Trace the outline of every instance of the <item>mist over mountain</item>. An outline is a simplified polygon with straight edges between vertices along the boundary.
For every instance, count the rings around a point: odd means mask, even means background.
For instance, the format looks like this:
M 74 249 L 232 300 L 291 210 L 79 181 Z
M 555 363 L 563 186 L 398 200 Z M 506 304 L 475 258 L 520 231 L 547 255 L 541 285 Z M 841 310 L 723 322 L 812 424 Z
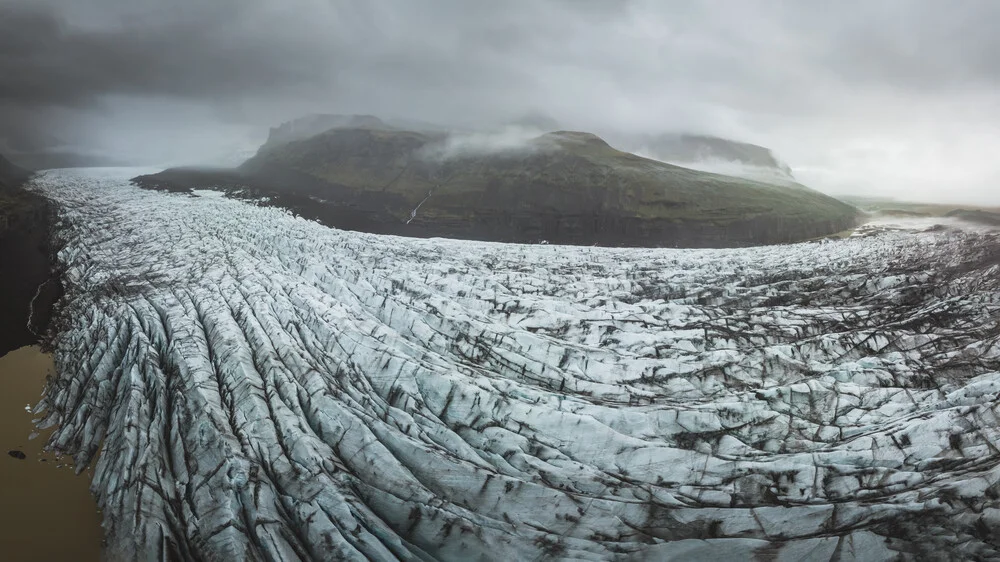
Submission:
M 620 140 L 621 146 L 628 151 L 661 161 L 699 170 L 773 183 L 792 184 L 797 183 L 789 165 L 778 159 L 770 149 L 752 144 L 712 136 L 683 133 L 666 133 L 668 134 L 623 136 Z
M 391 127 L 375 116 L 359 115 L 316 114 L 310 114 L 281 124 L 271 128 L 266 142 L 260 149 L 264 150 L 291 142 L 307 139 L 332 129 L 362 128 L 381 129 L 387 129 Z
M 501 241 L 640 246 L 735 246 L 796 241 L 835 233 L 853 225 L 857 214 L 852 207 L 792 182 L 756 181 L 679 167 L 618 150 L 593 133 L 565 131 L 538 133 L 538 122 L 477 131 L 405 130 L 375 116 L 311 115 L 273 127 L 267 141 L 254 156 L 233 171 L 172 170 L 136 179 L 141 185 L 177 191 L 221 185 L 243 197 L 258 197 L 340 228 L 416 236 L 441 236 Z M 698 140 L 718 153 L 751 162 L 778 165 L 774 160 L 750 161 L 770 157 L 768 150 L 721 139 Z M 677 155 L 700 157 L 706 152 L 684 141 L 673 147 Z
M 541 133 L 552 132 L 567 129 L 560 122 L 552 117 L 540 112 L 528 112 L 508 120 L 504 122 L 504 126 L 537 131 Z
M 739 141 L 710 136 L 679 132 L 652 134 L 629 134 L 611 131 L 607 137 L 616 148 L 652 159 L 693 169 L 771 183 L 794 184 L 796 181 L 789 166 L 777 158 L 770 149 Z M 369 115 L 311 114 L 272 127 L 264 148 L 269 148 L 285 143 L 309 138 L 331 129 L 361 128 L 406 130 L 453 133 L 455 143 L 462 142 L 456 137 L 479 138 L 485 144 L 490 138 L 502 144 L 504 138 L 511 139 L 508 143 L 526 141 L 535 136 L 566 129 L 558 120 L 539 112 L 530 112 L 495 125 L 478 130 L 399 119 L 382 119 Z

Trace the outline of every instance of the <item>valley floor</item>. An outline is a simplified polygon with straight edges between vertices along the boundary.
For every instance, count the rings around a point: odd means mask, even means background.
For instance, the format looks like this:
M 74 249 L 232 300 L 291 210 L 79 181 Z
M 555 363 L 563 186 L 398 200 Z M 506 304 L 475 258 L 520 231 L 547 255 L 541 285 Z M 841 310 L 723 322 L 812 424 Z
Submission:
M 128 184 L 136 170 L 61 170 L 42 173 L 30 186 L 58 202 L 65 292 L 54 351 L 60 374 L 44 400 L 55 446 L 96 467 L 94 486 L 106 521 L 110 557 L 297 560 L 751 559 L 756 556 L 782 560 L 996 558 L 1000 551 L 1000 234 L 955 222 L 943 227 L 880 227 L 843 240 L 731 250 L 615 249 L 408 239 L 332 230 L 281 211 L 217 197 L 195 197 L 141 190 Z

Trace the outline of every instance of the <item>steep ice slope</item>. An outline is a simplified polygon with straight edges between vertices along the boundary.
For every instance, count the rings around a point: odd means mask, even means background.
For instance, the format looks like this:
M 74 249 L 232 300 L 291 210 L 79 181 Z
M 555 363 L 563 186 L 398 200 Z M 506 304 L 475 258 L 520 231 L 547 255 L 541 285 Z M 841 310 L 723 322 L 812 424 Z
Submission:
M 67 294 L 55 350 L 61 374 L 48 390 L 46 424 L 60 423 L 52 444 L 98 466 L 93 486 L 105 515 L 110 558 L 294 559 L 453 560 L 610 559 L 887 559 L 896 556 L 1000 557 L 1000 404 L 1000 241 L 997 234 L 961 230 L 885 231 L 841 241 L 735 250 L 622 250 L 404 239 L 331 230 L 277 211 L 224 199 L 164 194 L 128 186 L 136 170 L 47 171 L 32 185 L 60 202 Z

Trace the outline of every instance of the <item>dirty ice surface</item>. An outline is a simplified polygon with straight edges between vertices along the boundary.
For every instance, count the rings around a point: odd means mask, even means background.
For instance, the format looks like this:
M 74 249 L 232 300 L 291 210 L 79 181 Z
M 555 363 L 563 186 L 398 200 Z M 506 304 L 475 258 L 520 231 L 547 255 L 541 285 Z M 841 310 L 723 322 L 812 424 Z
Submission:
M 857 238 L 737 250 L 611 249 L 408 239 L 337 231 L 270 209 L 217 197 L 194 197 L 139 190 L 127 182 L 136 170 L 57 170 L 43 173 L 32 186 L 58 201 L 67 293 L 55 347 L 60 376 L 45 401 L 48 423 L 60 425 L 52 442 L 82 463 L 97 462 L 94 486 L 107 525 L 109 555 L 142 558 L 428 560 L 644 559 L 855 559 L 1000 557 L 1000 343 L 1000 237 L 954 223 L 941 228 L 883 228 Z

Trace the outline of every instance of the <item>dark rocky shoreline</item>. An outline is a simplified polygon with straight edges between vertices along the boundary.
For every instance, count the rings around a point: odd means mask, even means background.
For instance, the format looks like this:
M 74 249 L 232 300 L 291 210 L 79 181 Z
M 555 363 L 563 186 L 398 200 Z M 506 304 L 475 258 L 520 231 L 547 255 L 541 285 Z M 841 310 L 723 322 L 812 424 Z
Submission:
M 29 179 L 30 174 L 11 165 L 4 160 L 0 165 L 0 296 L 0 356 L 20 347 L 45 342 L 45 335 L 51 320 L 55 304 L 62 295 L 62 286 L 56 271 L 52 231 L 56 219 L 54 205 L 45 197 L 25 190 L 22 185 Z

